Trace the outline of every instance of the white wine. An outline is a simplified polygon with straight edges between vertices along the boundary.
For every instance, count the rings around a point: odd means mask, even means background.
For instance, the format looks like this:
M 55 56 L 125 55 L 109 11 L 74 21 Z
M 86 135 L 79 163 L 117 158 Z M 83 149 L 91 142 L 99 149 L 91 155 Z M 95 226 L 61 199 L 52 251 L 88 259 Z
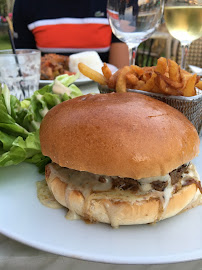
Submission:
M 197 39 L 202 36 L 202 6 L 166 6 L 164 12 L 164 17 L 168 30 L 172 36 L 178 40 L 183 44 L 190 44 L 192 41 Z

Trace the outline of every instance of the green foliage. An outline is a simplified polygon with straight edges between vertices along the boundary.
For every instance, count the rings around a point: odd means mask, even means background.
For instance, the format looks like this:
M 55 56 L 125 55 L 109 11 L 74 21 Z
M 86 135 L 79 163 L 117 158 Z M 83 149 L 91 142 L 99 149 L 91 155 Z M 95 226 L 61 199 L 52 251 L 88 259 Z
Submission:
M 78 87 L 72 83 L 78 78 L 78 75 L 73 75 L 69 76 L 65 74 L 57 77 L 53 83 L 45 86 L 34 93 L 31 97 L 20 102 L 15 96 L 11 95 L 6 85 L 0 85 L 0 167 L 15 165 L 24 161 L 35 164 L 39 169 L 40 173 L 44 171 L 44 167 L 50 160 L 49 158 L 42 155 L 41 150 L 39 136 L 39 130 L 42 119 L 51 108 L 64 101 L 82 95 L 82 93 Z
M 11 46 L 10 41 L 8 35 L 9 34 L 1 34 L 0 32 L 0 50 L 11 49 Z
M 7 5 L 6 0 L 0 0 L 0 15 L 2 16 L 6 16 L 8 13 Z

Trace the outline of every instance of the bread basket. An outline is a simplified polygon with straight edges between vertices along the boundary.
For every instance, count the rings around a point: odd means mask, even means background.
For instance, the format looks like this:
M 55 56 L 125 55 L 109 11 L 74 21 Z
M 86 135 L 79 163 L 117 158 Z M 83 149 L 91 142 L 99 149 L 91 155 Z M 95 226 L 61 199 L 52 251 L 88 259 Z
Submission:
M 185 115 L 192 123 L 195 127 L 199 135 L 201 135 L 202 133 L 202 91 L 198 89 L 197 89 L 196 93 L 197 92 L 195 96 L 190 97 L 178 96 L 170 96 L 162 94 L 155 93 L 139 90 L 131 89 L 127 89 L 128 92 L 133 92 L 140 93 L 145 95 L 150 96 L 163 102 L 164 102 L 177 109 Z M 112 89 L 109 89 L 107 86 L 99 85 L 98 86 L 100 93 L 108 93 L 116 91 Z

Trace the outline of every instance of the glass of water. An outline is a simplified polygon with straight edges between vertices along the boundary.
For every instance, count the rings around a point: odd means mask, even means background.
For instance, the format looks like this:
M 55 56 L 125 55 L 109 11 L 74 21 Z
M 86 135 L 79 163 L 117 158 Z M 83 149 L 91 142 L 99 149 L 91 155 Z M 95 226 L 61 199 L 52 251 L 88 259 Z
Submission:
M 39 50 L 27 49 L 17 49 L 15 54 L 13 54 L 12 50 L 0 50 L 0 83 L 3 83 L 7 85 L 12 95 L 16 96 L 20 100 L 24 100 L 22 99 L 28 98 L 37 90 L 39 86 L 40 72 L 41 54 Z
M 129 60 L 131 65 L 135 63 L 135 59 L 137 48 L 140 43 L 148 39 L 156 29 L 159 24 L 163 14 L 164 0 L 108 0 L 107 8 L 107 12 L 110 25 L 113 32 L 115 36 L 128 45 L 129 51 Z

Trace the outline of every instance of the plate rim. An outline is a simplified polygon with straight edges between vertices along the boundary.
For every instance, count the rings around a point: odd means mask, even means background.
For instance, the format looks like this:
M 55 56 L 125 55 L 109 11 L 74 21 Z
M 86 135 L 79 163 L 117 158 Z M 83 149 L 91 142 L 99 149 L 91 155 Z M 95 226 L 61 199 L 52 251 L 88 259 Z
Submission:
M 172 255 L 162 256 L 157 256 L 137 257 L 127 257 L 124 259 L 117 258 L 116 256 L 111 257 L 101 256 L 98 253 L 97 257 L 92 258 L 91 256 L 86 254 L 80 253 L 75 254 L 72 252 L 64 252 L 64 251 L 52 248 L 47 244 L 38 244 L 36 240 L 36 242 L 23 240 L 14 233 L 12 234 L 8 233 L 0 228 L 0 233 L 9 238 L 23 244 L 41 251 L 46 252 L 57 255 L 80 260 L 100 263 L 104 263 L 120 265 L 122 264 L 129 265 L 153 265 L 180 263 L 202 259 L 202 249 L 198 249 L 197 251 L 191 252 L 186 252 L 180 255 L 170 254 Z
M 78 84 L 76 83 L 80 84 L 85 83 L 93 81 L 87 77 L 85 78 L 78 78 L 75 82 L 74 80 L 73 84 Z M 40 84 L 41 84 L 45 85 L 50 84 L 54 82 L 54 80 L 41 80 L 40 78 L 39 83 Z

